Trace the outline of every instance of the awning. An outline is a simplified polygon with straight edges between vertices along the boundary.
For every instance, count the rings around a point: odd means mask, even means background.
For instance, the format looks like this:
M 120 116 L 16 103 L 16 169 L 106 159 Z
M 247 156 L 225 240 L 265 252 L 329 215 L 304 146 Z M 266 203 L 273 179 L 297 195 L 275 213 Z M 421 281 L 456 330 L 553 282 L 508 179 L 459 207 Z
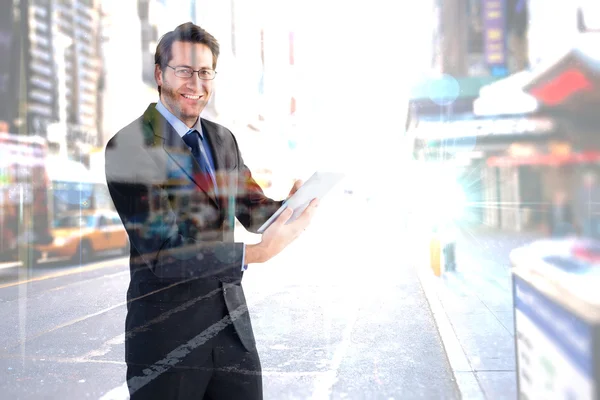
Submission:
M 558 56 L 530 70 L 521 71 L 503 79 L 485 86 L 480 91 L 480 96 L 474 103 L 474 113 L 479 116 L 527 114 L 538 111 L 551 110 L 575 111 L 579 114 L 591 110 L 595 111 L 600 105 L 600 33 L 593 33 L 579 34 L 576 45 L 564 51 Z
M 474 115 L 481 116 L 523 115 L 535 113 L 539 107 L 539 103 L 537 99 L 530 94 L 523 91 L 523 87 L 531 78 L 531 71 L 521 71 L 506 78 L 490 84 L 481 88 L 479 97 L 474 101 L 473 108 Z
M 411 87 L 409 102 L 410 116 L 411 120 L 419 119 L 423 116 L 434 115 L 443 115 L 467 113 L 472 113 L 473 109 L 473 102 L 478 96 L 482 87 L 500 79 L 496 77 L 466 77 L 455 79 L 448 76 L 435 78 L 429 78 L 419 81 Z
M 493 154 L 501 154 L 506 152 L 511 145 L 518 143 L 545 143 L 560 136 L 560 132 L 554 119 L 541 116 L 522 116 L 518 117 L 487 118 L 445 122 L 422 121 L 411 131 L 414 136 L 413 154 L 418 159 L 454 158 L 486 158 Z
M 600 35 L 596 33 L 581 34 L 578 46 L 573 48 L 557 60 L 550 63 L 532 75 L 530 81 L 524 85 L 524 90 L 532 95 L 541 103 L 549 107 L 560 107 L 570 109 L 597 108 L 600 104 Z
M 586 152 L 576 153 L 562 155 L 550 154 L 539 154 L 526 157 L 515 157 L 505 156 L 491 157 L 487 159 L 487 165 L 500 167 L 505 166 L 538 165 L 553 166 L 557 166 L 573 164 L 577 164 L 596 163 L 600 161 L 600 152 L 596 151 L 590 151 Z
M 496 77 L 460 77 L 455 79 L 448 76 L 443 76 L 438 78 L 428 77 L 415 83 L 411 88 L 410 95 L 410 101 L 429 100 L 437 104 L 443 104 L 449 99 L 455 100 L 464 98 L 469 99 L 476 98 L 479 94 L 482 87 L 500 79 Z
M 533 96 L 543 105 L 547 107 L 558 107 L 571 110 L 596 109 L 600 104 L 600 33 L 587 33 L 579 35 L 578 44 L 559 57 L 532 71 L 530 78 L 523 84 L 523 90 Z
M 478 141 L 486 141 L 492 138 L 492 141 L 509 139 L 512 140 L 514 136 L 537 136 L 541 135 L 545 136 L 554 132 L 557 130 L 556 123 L 552 118 L 541 116 L 516 116 L 512 117 L 486 118 L 472 118 L 441 122 L 430 119 L 426 120 L 421 120 L 411 129 L 410 133 L 417 139 L 432 143 L 448 140 L 475 139 Z

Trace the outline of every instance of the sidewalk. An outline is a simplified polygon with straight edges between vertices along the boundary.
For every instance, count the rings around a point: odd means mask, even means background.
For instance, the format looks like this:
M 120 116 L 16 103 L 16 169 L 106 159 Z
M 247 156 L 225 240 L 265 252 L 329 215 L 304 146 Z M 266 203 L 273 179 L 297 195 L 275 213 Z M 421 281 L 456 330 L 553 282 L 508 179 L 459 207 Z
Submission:
M 10 261 L 8 262 L 0 262 L 0 270 L 6 269 L 13 268 L 20 266 L 22 264 L 19 262 Z
M 461 231 L 457 241 L 456 252 L 457 268 L 455 272 L 445 273 L 439 279 L 432 274 L 428 261 L 419 268 L 419 276 L 430 305 L 434 314 L 443 343 L 459 387 L 464 399 L 517 399 L 515 360 L 513 310 L 509 255 L 511 250 L 539 238 L 538 235 L 522 233 L 505 233 L 478 229 Z

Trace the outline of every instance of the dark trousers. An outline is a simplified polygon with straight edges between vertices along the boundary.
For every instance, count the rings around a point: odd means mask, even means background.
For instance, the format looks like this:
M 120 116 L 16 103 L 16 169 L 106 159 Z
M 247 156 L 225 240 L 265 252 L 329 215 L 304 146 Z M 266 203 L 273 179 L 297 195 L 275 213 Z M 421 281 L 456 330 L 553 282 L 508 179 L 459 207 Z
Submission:
M 201 365 L 183 368 L 176 365 L 172 366 L 152 379 L 145 379 L 144 370 L 148 371 L 146 366 L 128 365 L 127 378 L 131 400 L 178 400 L 205 399 L 209 400 L 224 399 L 231 399 L 258 400 L 263 399 L 261 367 L 257 351 L 248 352 L 240 341 L 232 325 L 230 325 L 203 346 L 210 346 L 210 350 Z

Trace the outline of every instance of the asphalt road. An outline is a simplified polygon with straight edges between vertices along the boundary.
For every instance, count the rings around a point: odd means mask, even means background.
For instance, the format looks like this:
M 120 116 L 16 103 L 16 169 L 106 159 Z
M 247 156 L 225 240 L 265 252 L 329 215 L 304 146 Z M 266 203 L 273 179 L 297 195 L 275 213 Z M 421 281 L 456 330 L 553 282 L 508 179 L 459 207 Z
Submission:
M 267 399 L 365 399 L 455 398 L 459 397 L 433 318 L 408 254 L 410 246 L 407 236 L 380 206 L 340 194 L 323 202 L 313 223 L 303 236 L 282 254 L 264 265 L 252 265 L 243 279 L 264 373 L 264 392 Z M 14 267 L 0 269 L 0 392 L 5 399 L 126 399 L 123 334 L 125 313 L 125 294 L 129 279 L 127 259 L 110 257 L 81 266 L 40 265 L 35 271 Z M 257 240 L 257 236 L 239 232 L 238 238 L 249 241 Z

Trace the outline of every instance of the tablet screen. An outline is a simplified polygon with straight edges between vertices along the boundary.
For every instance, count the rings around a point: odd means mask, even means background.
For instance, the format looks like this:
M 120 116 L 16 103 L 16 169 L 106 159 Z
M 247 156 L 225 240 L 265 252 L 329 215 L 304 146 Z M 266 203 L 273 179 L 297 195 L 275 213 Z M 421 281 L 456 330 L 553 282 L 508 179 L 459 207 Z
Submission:
M 263 233 L 277 218 L 285 208 L 290 207 L 294 211 L 288 223 L 292 222 L 298 218 L 314 198 L 321 199 L 344 177 L 344 173 L 334 172 L 322 172 L 318 171 L 313 174 L 297 191 L 294 195 L 284 202 L 282 206 L 259 229 L 257 233 Z

